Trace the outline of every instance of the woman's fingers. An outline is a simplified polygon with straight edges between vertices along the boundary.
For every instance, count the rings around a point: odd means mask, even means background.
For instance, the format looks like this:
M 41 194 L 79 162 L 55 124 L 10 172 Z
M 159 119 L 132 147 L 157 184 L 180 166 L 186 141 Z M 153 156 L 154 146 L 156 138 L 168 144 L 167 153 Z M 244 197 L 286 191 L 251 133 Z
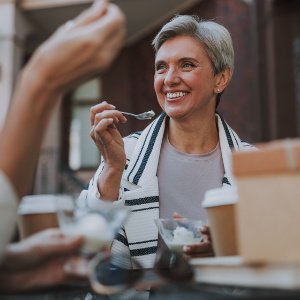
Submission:
M 122 28 L 124 28 L 125 18 L 124 14 L 122 12 L 119 7 L 113 4 L 110 4 L 107 9 L 106 13 L 98 20 L 100 21 L 95 21 L 89 29 L 91 34 L 100 34 L 101 32 L 101 38 L 106 41 L 107 40 L 113 36 L 116 32 Z
M 80 276 L 86 277 L 88 274 L 88 266 L 89 262 L 88 258 L 84 257 L 76 256 L 72 256 L 71 258 L 67 260 L 67 261 L 64 265 L 64 270 L 66 273 L 67 274 L 75 276 Z
M 86 45 L 85 50 L 91 53 L 96 56 L 94 60 L 89 62 L 92 64 L 87 67 L 95 71 L 101 69 L 101 71 L 105 70 L 111 63 L 112 59 L 116 56 L 122 46 L 125 35 L 125 18 L 122 12 L 116 5 L 110 4 L 107 9 L 106 13 L 100 18 L 94 22 L 83 28 L 83 35 L 87 42 Z
M 120 49 L 123 43 L 124 35 L 125 37 L 125 28 L 124 28 L 114 31 L 113 34 L 107 40 L 103 46 L 102 50 L 97 61 L 98 65 L 102 70 L 104 70 L 109 66 L 110 66 L 112 59 L 116 56 Z
M 113 119 L 115 124 L 118 124 L 119 122 L 124 123 L 128 120 L 126 118 L 120 111 L 114 110 L 105 110 L 100 113 L 96 114 L 94 120 L 94 126 L 96 126 L 101 120 L 110 118 Z
M 95 116 L 101 112 L 105 110 L 112 110 L 116 108 L 114 105 L 110 104 L 105 101 L 102 101 L 102 102 L 98 104 L 91 107 L 90 110 L 90 122 L 91 126 L 94 126 L 95 120 Z
M 99 147 L 109 145 L 112 140 L 116 137 L 121 139 L 121 137 L 115 125 L 119 123 L 120 122 L 126 122 L 127 120 L 123 115 L 121 112 L 114 110 L 110 110 L 108 111 L 104 111 L 95 115 L 94 118 L 94 123 L 91 130 L 90 135 L 95 142 Z
M 86 9 L 76 17 L 72 20 L 67 21 L 64 25 L 60 26 L 57 31 L 61 34 L 65 32 L 66 31 L 71 31 L 74 29 L 76 30 L 99 20 L 104 16 L 107 11 L 108 5 L 107 0 L 97 0 L 95 1 L 94 1 L 93 5 Z
M 195 258 L 199 258 L 212 257 L 214 256 L 214 253 L 212 252 L 204 252 L 202 253 L 197 253 L 189 254 L 183 253 L 183 257 L 187 259 L 187 260 Z
M 198 257 L 213 256 L 213 251 L 212 244 L 209 242 L 202 242 L 200 243 L 191 245 L 187 245 L 183 247 L 183 251 L 185 255 L 188 255 L 194 257 Z
M 205 225 L 200 229 L 201 233 L 206 234 L 210 234 L 210 230 L 208 225 Z
M 207 242 L 201 242 L 197 244 L 187 245 L 186 244 L 183 248 L 184 252 L 189 253 L 204 253 L 211 250 L 212 248 L 212 247 L 211 243 Z
M 95 126 L 103 119 L 108 118 L 112 118 L 116 124 L 120 122 L 124 123 L 128 120 L 127 119 L 120 111 L 115 110 L 115 106 L 107 103 L 106 101 L 101 102 L 101 103 L 94 106 L 90 109 L 90 120 L 91 126 Z
M 84 11 L 78 16 L 74 19 L 74 22 L 79 26 L 86 25 L 92 22 L 96 21 L 100 18 L 106 13 L 108 5 L 108 1 L 106 0 L 95 0 L 92 6 Z
M 204 225 L 200 230 L 200 232 L 203 238 L 203 241 L 210 242 L 211 242 L 211 238 L 210 229 L 208 225 Z
M 95 143 L 99 146 L 106 146 L 111 142 L 112 138 L 110 132 L 108 131 L 116 128 L 112 127 L 113 123 L 114 125 L 114 119 L 112 118 L 108 118 L 101 120 L 97 125 L 93 126 L 93 127 L 90 134 Z
M 180 219 L 184 218 L 182 215 L 176 212 L 173 213 L 173 218 L 176 219 Z
M 123 147 L 122 137 L 119 132 L 116 126 L 119 122 L 124 123 L 128 120 L 126 118 L 119 110 L 115 110 L 115 106 L 104 101 L 90 108 L 90 118 L 91 128 L 90 135 L 93 140 L 99 149 L 101 153 L 105 158 L 112 157 L 117 153 L 119 153 Z M 107 150 L 109 146 L 109 151 Z
M 110 140 L 111 140 L 111 136 L 108 131 L 110 125 L 111 126 L 113 124 L 114 120 L 110 118 L 100 121 L 97 125 L 96 125 L 92 127 L 90 134 L 91 137 L 96 144 L 97 146 L 101 147 L 109 144 Z M 102 150 L 100 149 L 99 149 L 100 151 Z
M 40 232 L 27 240 L 24 240 L 27 248 L 31 250 L 33 254 L 42 259 L 48 255 L 53 255 L 58 254 L 69 253 L 77 249 L 82 245 L 83 241 L 83 237 L 78 236 L 72 237 L 65 236 L 58 230 L 53 229 L 49 229 Z
M 60 91 L 64 91 L 84 80 L 98 74 L 107 68 L 111 63 L 113 59 L 121 48 L 124 36 L 124 23 L 125 19 L 124 15 L 119 8 L 112 4 L 107 4 L 105 0 L 97 0 L 93 6 L 85 11 L 77 18 L 68 22 L 59 28 L 54 35 L 38 48 L 31 60 L 31 65 L 38 66 L 43 77 L 47 83 L 47 87 L 54 92 Z M 43 59 L 47 56 L 47 60 Z

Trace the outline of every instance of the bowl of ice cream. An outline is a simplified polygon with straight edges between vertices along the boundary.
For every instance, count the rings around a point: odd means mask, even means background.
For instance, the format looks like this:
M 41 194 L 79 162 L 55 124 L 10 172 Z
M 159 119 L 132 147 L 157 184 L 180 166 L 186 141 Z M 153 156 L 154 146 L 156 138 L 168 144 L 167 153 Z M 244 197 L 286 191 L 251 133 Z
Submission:
M 200 230 L 203 226 L 203 222 L 200 220 L 195 220 L 183 218 L 184 219 L 156 219 L 155 222 L 159 232 L 163 240 L 170 250 L 175 251 L 182 251 L 183 246 L 188 245 L 196 244 L 200 242 L 202 238 Z
M 125 220 L 128 214 L 128 210 L 123 207 L 116 207 L 112 205 L 103 205 L 96 208 L 86 208 L 78 207 L 74 201 L 74 207 L 72 213 L 61 210 L 58 211 L 58 217 L 59 225 L 65 236 L 73 236 L 80 235 L 84 237 L 84 243 L 81 249 L 81 252 L 88 255 L 97 253 L 98 252 L 104 250 L 109 247 Z

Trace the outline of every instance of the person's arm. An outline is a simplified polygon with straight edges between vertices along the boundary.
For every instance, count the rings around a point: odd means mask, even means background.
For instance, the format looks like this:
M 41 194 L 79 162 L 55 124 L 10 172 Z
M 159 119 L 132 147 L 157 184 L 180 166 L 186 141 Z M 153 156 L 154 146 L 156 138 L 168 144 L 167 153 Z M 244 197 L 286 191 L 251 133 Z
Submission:
M 9 113 L 1 136 L 0 149 L 0 169 L 8 176 L 15 188 L 20 198 L 28 192 L 32 182 L 42 140 L 45 131 L 52 112 L 60 97 L 59 93 L 52 93 L 48 91 L 46 85 L 38 79 L 33 78 L 32 74 L 25 69 L 22 73 L 17 86 L 12 106 Z
M 105 101 L 92 107 L 90 111 L 91 130 L 90 134 L 101 154 L 104 163 L 104 167 L 97 179 L 97 186 L 101 196 L 101 199 L 106 200 L 113 201 L 118 199 L 121 179 L 126 163 L 126 158 L 123 139 L 119 131 L 116 126 L 119 122 L 123 123 L 127 121 L 126 117 L 119 111 L 115 110 L 115 107 Z
M 4 251 L 7 244 L 10 241 L 16 226 L 16 222 L 17 216 L 16 214 L 18 202 L 18 198 L 12 185 L 5 174 L 0 170 L 0 263 L 1 263 Z
M 12 182 L 20 198 L 28 192 L 31 186 L 42 140 L 52 112 L 65 91 L 76 84 L 106 69 L 120 49 L 124 35 L 124 16 L 116 6 L 105 1 L 97 0 L 92 7 L 85 11 L 73 21 L 63 26 L 37 50 L 20 75 L 13 98 L 12 106 L 8 114 L 5 125 L 1 133 L 0 154 L 0 168 Z

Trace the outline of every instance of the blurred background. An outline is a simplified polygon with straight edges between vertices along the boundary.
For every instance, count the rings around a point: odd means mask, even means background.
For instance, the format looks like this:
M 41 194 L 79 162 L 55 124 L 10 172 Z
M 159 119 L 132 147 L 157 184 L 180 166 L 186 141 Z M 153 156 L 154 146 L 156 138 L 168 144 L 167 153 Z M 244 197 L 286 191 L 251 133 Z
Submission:
M 127 31 L 126 42 L 120 54 L 110 69 L 100 76 L 79 86 L 67 94 L 53 117 L 41 151 L 32 193 L 76 193 L 86 186 L 99 163 L 99 153 L 89 137 L 89 108 L 105 98 L 121 110 L 137 113 L 153 109 L 156 113 L 160 113 L 153 88 L 154 60 L 154 52 L 151 46 L 151 41 L 162 25 L 176 14 L 192 14 L 204 19 L 213 20 L 225 26 L 232 35 L 235 51 L 235 69 L 231 83 L 224 93 L 218 110 L 243 139 L 253 143 L 291 137 L 298 137 L 300 133 L 300 0 L 115 0 L 114 2 L 122 8 L 127 17 Z M 2 127 L 10 102 L 17 74 L 35 50 L 57 27 L 76 15 L 91 4 L 92 0 L 0 0 L 0 127 Z M 143 129 L 148 123 L 128 118 L 128 123 L 119 128 L 123 135 Z

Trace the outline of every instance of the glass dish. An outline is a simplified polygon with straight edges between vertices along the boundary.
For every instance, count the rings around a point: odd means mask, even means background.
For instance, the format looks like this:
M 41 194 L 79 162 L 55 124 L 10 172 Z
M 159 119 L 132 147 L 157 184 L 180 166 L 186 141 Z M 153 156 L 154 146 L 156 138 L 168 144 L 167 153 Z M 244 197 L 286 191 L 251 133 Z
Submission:
M 193 220 L 183 218 L 185 219 L 156 219 L 155 222 L 161 236 L 163 240 L 166 244 L 170 250 L 175 251 L 181 252 L 183 247 L 182 246 L 195 244 L 200 242 L 202 238 L 200 230 L 204 223 L 200 220 Z

